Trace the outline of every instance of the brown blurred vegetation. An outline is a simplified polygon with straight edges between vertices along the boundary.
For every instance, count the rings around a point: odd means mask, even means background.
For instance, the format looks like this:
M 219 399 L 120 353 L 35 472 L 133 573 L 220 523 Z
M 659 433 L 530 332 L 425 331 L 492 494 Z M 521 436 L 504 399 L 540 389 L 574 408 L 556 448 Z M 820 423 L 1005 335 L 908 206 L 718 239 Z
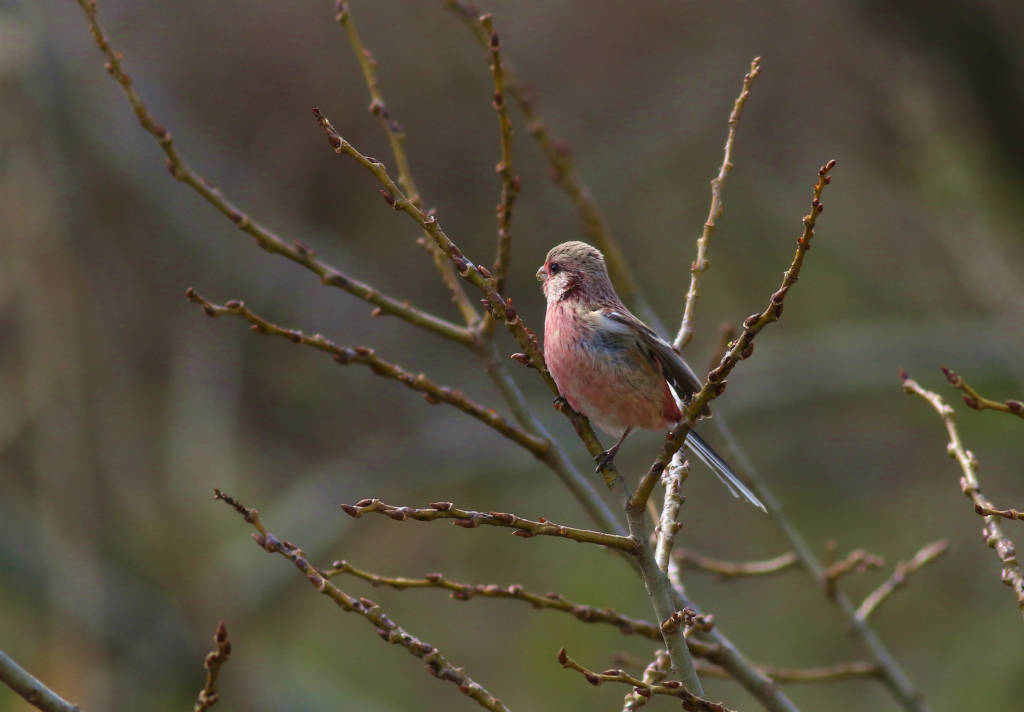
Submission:
M 202 682 L 202 658 L 216 620 L 227 620 L 235 652 L 220 681 L 223 709 L 472 710 L 472 703 L 422 673 L 419 663 L 310 591 L 290 567 L 253 547 L 246 527 L 210 496 L 217 485 L 261 510 L 269 527 L 323 564 L 341 556 L 380 573 L 418 576 L 437 569 L 463 581 L 514 583 L 650 619 L 643 587 L 617 559 L 590 547 L 433 525 L 343 517 L 336 504 L 370 495 L 409 505 L 445 498 L 462 506 L 588 524 L 577 504 L 531 457 L 455 410 L 431 407 L 399 386 L 279 340 L 255 338 L 238 322 L 207 319 L 182 296 L 190 284 L 215 301 L 241 297 L 272 321 L 359 344 L 496 406 L 500 399 L 467 352 L 394 319 L 370 319 L 368 306 L 263 251 L 163 169 L 163 157 L 106 74 L 78 7 L 66 0 L 7 1 L 0 12 L 0 647 L 85 710 L 187 708 Z M 569 138 L 579 165 L 664 323 L 676 325 L 733 98 L 752 55 L 763 55 L 765 68 L 745 111 L 689 356 L 706 364 L 723 320 L 737 321 L 761 306 L 787 263 L 817 165 L 831 156 L 839 161 L 813 251 L 782 322 L 764 336 L 717 405 L 810 540 L 874 550 L 893 564 L 934 538 L 950 538 L 951 553 L 916 576 L 872 621 L 935 709 L 1017 709 L 1024 691 L 1020 617 L 947 459 L 941 422 L 922 402 L 902 395 L 895 372 L 900 366 L 962 408 L 937 369 L 947 363 L 992 398 L 1024 395 L 1024 202 L 1022 5 L 1014 2 L 635 3 L 551 1 L 543 3 L 490 2 L 507 56 L 536 90 L 542 113 L 556 135 Z M 366 110 L 366 87 L 330 3 L 204 2 L 147 3 L 104 0 L 99 11 L 139 90 L 197 169 L 267 225 L 386 291 L 457 319 L 409 223 L 392 214 L 363 169 L 330 153 L 308 110 L 318 104 L 352 143 L 389 164 L 385 139 Z M 404 127 L 418 184 L 453 238 L 480 263 L 493 258 L 498 146 L 485 55 L 440 2 L 352 2 L 365 41 L 377 58 L 384 96 Z M 406 628 L 433 643 L 516 710 L 614 709 L 625 689 L 589 687 L 554 661 L 559 646 L 600 668 L 613 650 L 649 656 L 649 643 L 507 601 L 453 602 L 438 591 L 371 593 Z M 724 583 L 691 573 L 687 587 L 752 659 L 799 667 L 864 657 L 841 618 L 805 575 L 796 571 L 767 580 Z M 539 328 L 544 312 L 532 273 L 551 244 L 582 237 L 571 206 L 549 179 L 542 158 L 513 112 L 521 194 L 513 224 L 513 265 L 507 290 L 528 323 Z M 769 521 L 696 469 L 687 486 L 680 545 L 718 556 L 761 559 L 785 546 Z M 959 421 L 987 494 L 1001 507 L 1024 504 L 1021 425 L 1004 415 L 966 411 Z M 805 710 L 897 709 L 877 682 L 842 682 L 789 688 L 793 700 Z M 538 380 L 516 366 L 515 377 L 583 467 L 588 460 Z M 650 461 L 658 435 L 627 442 L 619 465 L 633 475 Z M 746 710 L 755 706 L 733 682 L 708 680 L 709 695 Z M 842 583 L 856 599 L 878 585 L 885 570 Z M 12 693 L 0 689 L 0 711 L 27 709 Z

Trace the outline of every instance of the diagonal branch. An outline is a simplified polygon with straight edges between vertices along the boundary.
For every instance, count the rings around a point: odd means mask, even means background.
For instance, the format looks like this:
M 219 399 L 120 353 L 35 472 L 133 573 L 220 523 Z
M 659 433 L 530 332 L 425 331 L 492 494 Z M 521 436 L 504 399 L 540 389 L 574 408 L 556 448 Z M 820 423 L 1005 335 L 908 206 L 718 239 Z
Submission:
M 729 129 L 723 153 L 723 160 L 717 176 L 711 180 L 711 191 L 712 195 L 708 215 L 697 243 L 697 256 L 690 268 L 691 276 L 690 285 L 685 298 L 684 311 L 679 330 L 672 346 L 681 351 L 692 339 L 694 332 L 694 313 L 699 291 L 700 279 L 710 264 L 706 256 L 709 243 L 717 222 L 723 212 L 721 196 L 724 183 L 733 166 L 732 153 L 739 121 L 751 87 L 760 72 L 760 57 L 755 57 L 751 63 L 749 72 L 744 76 L 741 92 L 735 100 L 728 122 Z
M 835 598 L 838 591 L 837 586 L 839 580 L 851 573 L 863 574 L 870 569 L 877 569 L 882 567 L 885 563 L 883 558 L 862 549 L 854 549 L 845 558 L 834 563 L 827 568 L 824 573 L 824 586 L 826 594 L 829 598 Z
M 213 318 L 225 315 L 239 316 L 252 324 L 256 333 L 280 336 L 295 343 L 315 348 L 333 355 L 335 361 L 343 365 L 356 363 L 368 366 L 376 375 L 396 380 L 413 390 L 421 392 L 429 403 L 443 402 L 452 405 L 495 430 L 541 459 L 547 457 L 550 447 L 550 442 L 532 435 L 505 420 L 495 410 L 478 404 L 466 397 L 461 391 L 438 385 L 423 374 L 414 374 L 393 363 L 378 357 L 372 349 L 362 346 L 351 348 L 340 346 L 318 334 L 310 336 L 298 330 L 285 328 L 269 322 L 253 312 L 241 301 L 233 300 L 221 305 L 210 303 L 190 287 L 186 294 L 189 300 L 201 305 L 205 313 Z
M 705 699 L 689 692 L 684 684 L 678 681 L 667 681 L 656 683 L 651 683 L 633 676 L 620 669 L 612 669 L 599 673 L 589 670 L 568 656 L 563 647 L 558 654 L 558 660 L 562 667 L 575 670 L 581 673 L 589 683 L 595 686 L 607 681 L 623 683 L 634 686 L 634 692 L 644 697 L 655 695 L 671 696 L 682 700 L 684 709 L 694 712 L 733 712 L 722 704 Z
M 804 229 L 797 241 L 797 247 L 791 264 L 784 274 L 780 288 L 773 293 L 766 308 L 760 313 L 752 314 L 744 320 L 740 337 L 734 341 L 722 358 L 718 366 L 710 371 L 702 388 L 691 398 L 684 412 L 684 419 L 670 433 L 659 455 L 644 476 L 630 500 L 629 505 L 630 510 L 642 510 L 659 478 L 673 456 L 682 446 L 687 435 L 710 402 L 725 390 L 727 376 L 740 360 L 748 358 L 753 352 L 753 340 L 764 327 L 780 318 L 787 293 L 797 280 L 807 251 L 810 247 L 817 219 L 823 208 L 820 199 L 825 186 L 831 181 L 830 172 L 835 165 L 835 160 L 830 160 L 819 169 L 817 182 L 814 186 L 810 213 L 803 218 Z
M 982 533 L 985 543 L 994 550 L 1001 563 L 1001 580 L 1014 591 L 1018 606 L 1024 616 L 1024 574 L 1013 543 L 1002 531 L 997 515 L 983 513 L 995 509 L 991 502 L 981 493 L 977 472 L 980 464 L 973 454 L 964 447 L 955 424 L 954 410 L 936 393 L 924 389 L 901 369 L 900 376 L 905 392 L 919 396 L 930 404 L 944 421 L 949 439 L 946 451 L 959 463 L 962 473 L 960 484 L 961 490 L 974 504 L 976 511 L 982 515 L 984 523 Z
M 360 65 L 370 97 L 369 112 L 378 118 L 387 136 L 397 166 L 399 183 L 411 202 L 419 208 L 423 208 L 422 198 L 415 185 L 405 147 L 405 134 L 400 124 L 392 115 L 382 95 L 376 75 L 376 62 L 369 50 L 365 48 L 359 35 L 347 3 L 342 0 L 336 0 L 336 19 L 345 29 L 354 53 Z M 436 245 L 429 241 L 424 241 L 444 284 L 448 289 L 467 324 L 473 324 L 479 317 L 467 296 L 450 263 Z
M 277 553 L 290 561 L 302 572 L 313 587 L 330 598 L 344 611 L 357 614 L 376 627 L 377 634 L 386 642 L 404 647 L 409 653 L 425 662 L 427 672 L 441 680 L 452 682 L 461 692 L 475 701 L 482 707 L 493 712 L 509 712 L 507 707 L 496 697 L 466 674 L 463 668 L 455 666 L 435 647 L 411 635 L 392 620 L 379 605 L 369 599 L 352 597 L 330 582 L 319 569 L 308 562 L 303 551 L 287 541 L 280 540 L 265 528 L 257 510 L 247 508 L 235 499 L 219 490 L 214 490 L 215 498 L 223 501 L 234 508 L 243 518 L 257 530 L 253 540 L 268 553 Z
M 356 568 L 346 561 L 334 561 L 331 568 L 323 572 L 327 578 L 345 574 L 354 576 L 368 582 L 375 587 L 384 586 L 400 590 L 420 588 L 435 588 L 450 591 L 452 600 L 466 601 L 476 597 L 497 598 L 523 601 L 537 609 L 554 610 L 570 614 L 579 620 L 588 623 L 604 623 L 614 626 L 625 635 L 636 634 L 658 642 L 662 639 L 658 627 L 649 622 L 632 618 L 621 614 L 610 608 L 598 608 L 568 600 L 558 593 L 539 594 L 527 591 L 519 583 L 505 587 L 494 584 L 467 584 L 452 580 L 439 573 L 431 573 L 422 578 L 386 577 Z
M 779 573 L 794 566 L 798 561 L 796 554 L 792 552 L 788 552 L 767 560 L 747 562 L 734 562 L 708 557 L 686 549 L 681 549 L 673 552 L 673 558 L 684 566 L 688 566 L 714 574 L 723 579 L 768 575 Z
M 1003 402 L 996 401 L 983 397 L 976 391 L 958 374 L 951 369 L 942 366 L 942 371 L 951 385 L 964 393 L 963 400 L 968 407 L 977 410 L 989 409 L 1004 412 L 1024 418 L 1024 401 L 1009 399 Z
M 474 336 L 465 328 L 410 306 L 407 302 L 384 295 L 371 286 L 347 276 L 334 267 L 316 258 L 313 251 L 298 241 L 288 243 L 235 206 L 216 186 L 190 168 L 179 151 L 169 131 L 155 119 L 134 87 L 130 76 L 123 70 L 121 54 L 112 48 L 104 31 L 98 21 L 95 0 L 76 0 L 87 16 L 92 34 L 100 50 L 107 59 L 106 69 L 122 88 L 142 127 L 153 136 L 166 156 L 168 170 L 175 179 L 188 185 L 234 223 L 239 229 L 253 237 L 262 249 L 286 258 L 304 267 L 318 276 L 325 285 L 339 288 L 376 306 L 385 314 L 390 314 L 449 339 L 468 345 L 472 344 Z
M 203 712 L 216 704 L 219 699 L 219 694 L 216 688 L 216 684 L 221 666 L 227 661 L 231 653 L 231 644 L 228 638 L 225 624 L 222 620 L 217 626 L 214 638 L 216 649 L 209 652 L 204 661 L 204 668 L 206 672 L 206 677 L 203 688 L 199 692 L 192 712 Z
M 45 712 L 79 712 L 79 707 L 66 701 L 23 668 L 0 649 L 0 680 L 34 707 Z
M 398 521 L 410 519 L 421 521 L 433 521 L 439 519 L 453 519 L 453 524 L 465 528 L 475 528 L 481 525 L 512 528 L 515 535 L 526 538 L 531 538 L 538 535 L 559 537 L 576 541 L 595 544 L 628 552 L 633 552 L 637 545 L 633 538 L 557 524 L 541 518 L 537 521 L 526 519 L 510 513 L 494 512 L 480 512 L 456 508 L 451 502 L 434 502 L 425 508 L 389 505 L 377 499 L 364 499 L 354 504 L 342 504 L 342 509 L 352 517 L 358 518 L 367 513 L 382 514 Z
M 901 561 L 896 564 L 893 574 L 874 591 L 867 596 L 857 610 L 855 616 L 859 620 L 866 620 L 880 604 L 896 590 L 906 585 L 907 577 L 932 561 L 944 554 L 948 548 L 948 541 L 940 540 L 927 545 L 918 551 L 912 559 L 908 562 Z

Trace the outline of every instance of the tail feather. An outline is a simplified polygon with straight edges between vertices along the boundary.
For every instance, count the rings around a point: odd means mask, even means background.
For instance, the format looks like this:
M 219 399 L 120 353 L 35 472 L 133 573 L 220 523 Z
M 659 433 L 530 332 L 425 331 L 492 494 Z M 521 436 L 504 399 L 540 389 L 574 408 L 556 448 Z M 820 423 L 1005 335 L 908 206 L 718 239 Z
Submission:
M 767 513 L 765 506 L 751 490 L 743 484 L 725 461 L 710 445 L 694 432 L 690 431 L 687 435 L 685 444 L 698 458 L 714 472 L 730 491 L 734 497 L 741 497 Z

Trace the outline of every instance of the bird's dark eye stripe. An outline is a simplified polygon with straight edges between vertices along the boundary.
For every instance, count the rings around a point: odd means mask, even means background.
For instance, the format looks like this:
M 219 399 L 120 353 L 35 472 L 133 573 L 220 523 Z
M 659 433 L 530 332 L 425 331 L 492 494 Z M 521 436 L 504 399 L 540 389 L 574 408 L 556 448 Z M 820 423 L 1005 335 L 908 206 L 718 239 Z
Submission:
M 554 274 L 561 271 L 561 265 L 557 263 L 550 263 L 549 270 L 550 274 Z

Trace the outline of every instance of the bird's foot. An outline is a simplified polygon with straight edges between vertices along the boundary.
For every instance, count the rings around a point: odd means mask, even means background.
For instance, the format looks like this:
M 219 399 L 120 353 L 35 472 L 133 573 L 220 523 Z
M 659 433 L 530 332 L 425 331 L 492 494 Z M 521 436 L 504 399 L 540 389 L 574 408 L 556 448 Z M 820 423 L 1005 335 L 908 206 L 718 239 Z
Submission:
M 604 451 L 594 458 L 596 463 L 595 472 L 599 472 L 609 466 L 613 461 L 617 453 L 618 445 L 615 446 Z

